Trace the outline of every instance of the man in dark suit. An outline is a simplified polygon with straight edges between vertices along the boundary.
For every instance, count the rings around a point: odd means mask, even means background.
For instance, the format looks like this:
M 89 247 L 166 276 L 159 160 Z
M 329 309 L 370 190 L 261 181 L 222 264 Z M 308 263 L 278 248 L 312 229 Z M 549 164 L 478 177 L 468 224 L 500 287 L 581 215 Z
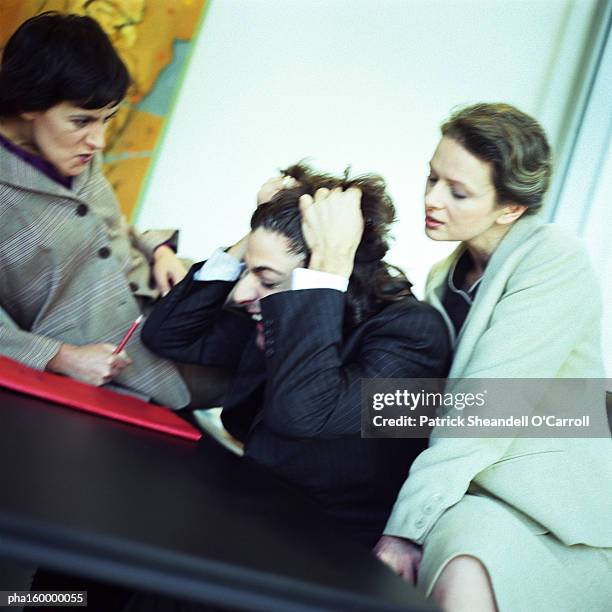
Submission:
M 259 206 L 251 219 L 251 233 L 227 251 L 217 250 L 207 262 L 193 266 L 186 279 L 159 303 L 147 321 L 142 334 L 144 342 L 156 353 L 178 361 L 229 367 L 236 373 L 224 400 L 223 423 L 231 434 L 245 443 L 245 454 L 312 495 L 329 513 L 340 518 L 356 538 L 371 546 L 381 531 L 412 460 L 427 445 L 424 439 L 361 439 L 361 379 L 445 377 L 448 367 L 450 349 L 445 324 L 436 310 L 412 297 L 407 279 L 382 261 L 388 247 L 386 236 L 395 211 L 382 179 L 373 175 L 348 181 L 314 173 L 302 165 L 284 171 L 290 179 L 270 201 Z M 236 316 L 236 309 L 248 316 Z

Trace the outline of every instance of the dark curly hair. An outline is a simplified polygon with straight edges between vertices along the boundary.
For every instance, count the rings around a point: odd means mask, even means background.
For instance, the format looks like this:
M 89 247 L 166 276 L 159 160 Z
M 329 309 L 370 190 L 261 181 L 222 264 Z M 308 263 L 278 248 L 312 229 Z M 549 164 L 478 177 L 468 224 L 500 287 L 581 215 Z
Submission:
M 302 162 L 282 170 L 283 175 L 295 178 L 299 182 L 296 187 L 279 191 L 269 202 L 259 205 L 251 219 L 251 229 L 263 228 L 283 235 L 289 240 L 290 252 L 300 255 L 304 254 L 307 266 L 310 254 L 302 232 L 302 221 L 298 198 L 305 194 L 314 195 L 319 188 L 331 189 L 339 187 L 345 190 L 354 186 L 362 191 L 361 208 L 364 219 L 364 231 L 355 256 L 353 269 L 349 282 L 346 299 L 345 327 L 352 327 L 361 323 L 383 308 L 387 303 L 401 300 L 411 295 L 411 284 L 401 270 L 382 261 L 389 248 L 389 229 L 395 218 L 395 207 L 386 189 L 386 183 L 382 177 L 372 174 L 349 178 L 349 170 L 341 177 L 316 172 Z

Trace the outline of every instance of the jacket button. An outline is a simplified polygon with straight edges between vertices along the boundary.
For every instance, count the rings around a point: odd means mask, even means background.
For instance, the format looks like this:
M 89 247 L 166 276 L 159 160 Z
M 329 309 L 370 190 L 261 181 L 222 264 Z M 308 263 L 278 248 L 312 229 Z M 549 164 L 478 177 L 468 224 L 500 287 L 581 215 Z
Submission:
M 428 515 L 429 515 L 433 513 L 433 506 L 429 504 L 427 504 L 423 506 L 423 512 Z
M 111 251 L 109 247 L 102 247 L 98 252 L 98 256 L 103 259 L 105 259 L 109 257 L 111 253 Z
M 418 529 L 420 529 L 424 527 L 425 525 L 425 521 L 422 519 L 418 519 L 415 523 L 415 527 Z
M 82 217 L 88 214 L 88 206 L 82 203 L 80 204 L 79 204 L 76 210 L 77 215 Z
M 129 285 L 130 290 L 134 293 L 139 290 L 139 286 L 138 284 L 134 282 L 130 282 Z

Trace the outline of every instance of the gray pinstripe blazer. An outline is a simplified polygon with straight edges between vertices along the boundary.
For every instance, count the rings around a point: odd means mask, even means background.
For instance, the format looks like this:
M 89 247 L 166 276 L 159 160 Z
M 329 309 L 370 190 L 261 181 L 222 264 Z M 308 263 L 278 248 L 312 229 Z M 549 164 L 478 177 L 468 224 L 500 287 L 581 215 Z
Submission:
M 104 342 L 117 343 L 140 312 L 137 296 L 158 298 L 158 290 L 150 284 L 150 265 L 154 247 L 176 236 L 173 230 L 138 233 L 128 227 L 120 212 L 114 193 L 100 170 L 100 157 L 96 156 L 86 171 L 74 179 L 72 190 L 65 188 L 0 146 L 0 353 L 37 369 L 44 369 L 63 342 L 79 345 Z M 114 380 L 118 384 L 174 408 L 185 406 L 190 400 L 187 387 L 173 364 L 154 355 L 142 343 L 136 333 L 125 348 L 134 362 Z

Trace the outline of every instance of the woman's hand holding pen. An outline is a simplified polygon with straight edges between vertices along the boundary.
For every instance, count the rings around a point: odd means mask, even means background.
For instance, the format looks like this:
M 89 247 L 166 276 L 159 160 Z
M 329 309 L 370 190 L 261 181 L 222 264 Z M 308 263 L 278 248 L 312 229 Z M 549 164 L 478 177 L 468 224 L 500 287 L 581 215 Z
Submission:
M 106 343 L 104 344 L 90 344 L 78 346 L 67 344 L 62 344 L 59 351 L 47 364 L 47 370 L 62 374 L 95 386 L 100 386 L 109 382 L 132 362 L 125 351 L 115 354 L 116 345 Z

